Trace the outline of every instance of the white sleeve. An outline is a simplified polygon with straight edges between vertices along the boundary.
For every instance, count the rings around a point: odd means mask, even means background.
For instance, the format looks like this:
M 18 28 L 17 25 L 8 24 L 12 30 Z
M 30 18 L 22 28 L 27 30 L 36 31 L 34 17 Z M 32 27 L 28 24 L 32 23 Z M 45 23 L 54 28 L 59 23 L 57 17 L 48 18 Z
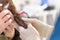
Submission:
M 20 28 L 20 36 L 22 39 L 23 40 L 40 40 L 40 37 L 38 32 L 29 22 L 28 27 L 29 28 L 25 29 L 21 27 Z

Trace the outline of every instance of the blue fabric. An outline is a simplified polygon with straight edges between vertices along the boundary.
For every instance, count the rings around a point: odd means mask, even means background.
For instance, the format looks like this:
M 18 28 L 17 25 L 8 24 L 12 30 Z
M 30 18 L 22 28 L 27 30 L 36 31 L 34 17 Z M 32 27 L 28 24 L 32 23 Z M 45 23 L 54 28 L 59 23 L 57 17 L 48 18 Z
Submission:
M 51 40 L 60 40 L 60 14 L 58 18 L 57 17 L 57 22 L 56 22 L 54 30 L 50 39 Z
M 47 3 L 49 1 L 45 0 L 41 0 L 41 5 L 43 5 Z

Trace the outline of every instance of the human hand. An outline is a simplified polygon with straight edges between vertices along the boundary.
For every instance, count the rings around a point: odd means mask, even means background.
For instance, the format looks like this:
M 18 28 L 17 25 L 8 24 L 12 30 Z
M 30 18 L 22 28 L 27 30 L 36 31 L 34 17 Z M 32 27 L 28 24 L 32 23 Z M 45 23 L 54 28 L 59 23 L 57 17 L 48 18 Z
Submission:
M 10 11 L 8 10 L 2 10 L 4 11 L 0 12 L 0 35 L 5 29 L 5 28 L 9 27 L 7 26 L 11 24 L 13 20 L 12 21 L 13 17 L 11 17 L 12 15 Z
M 8 26 L 4 31 L 5 36 L 10 37 L 12 39 L 14 36 L 15 32 L 14 28 L 14 24 L 12 24 Z

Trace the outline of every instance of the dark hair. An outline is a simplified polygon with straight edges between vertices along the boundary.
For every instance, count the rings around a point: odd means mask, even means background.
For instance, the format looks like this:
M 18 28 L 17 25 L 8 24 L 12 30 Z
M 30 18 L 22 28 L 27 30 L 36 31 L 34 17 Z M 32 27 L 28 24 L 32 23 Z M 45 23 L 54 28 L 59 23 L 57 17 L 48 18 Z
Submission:
M 14 17 L 14 19 L 18 25 L 23 27 L 26 28 L 27 28 L 27 26 L 25 22 L 21 19 L 20 15 L 18 15 L 18 13 L 15 7 L 15 5 L 14 5 L 12 0 L 0 0 L 0 3 L 4 4 L 2 8 L 1 9 L 1 10 L 5 9 L 3 7 L 8 4 L 9 4 L 7 9 L 11 11 Z

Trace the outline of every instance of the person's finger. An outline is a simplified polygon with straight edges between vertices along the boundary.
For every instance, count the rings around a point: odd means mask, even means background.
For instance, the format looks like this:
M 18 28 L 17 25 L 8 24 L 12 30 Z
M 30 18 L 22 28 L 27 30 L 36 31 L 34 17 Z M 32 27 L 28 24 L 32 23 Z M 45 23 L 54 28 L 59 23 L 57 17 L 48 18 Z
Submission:
M 12 20 L 14 20 L 13 15 L 9 10 L 9 15 L 11 16 Z
M 6 31 L 9 30 L 7 31 L 14 29 L 14 25 L 12 23 L 11 25 L 7 25 L 9 26 L 5 29 Z
M 11 24 L 12 23 L 12 19 L 8 20 L 5 24 L 5 26 L 7 26 Z
M 9 28 L 12 29 L 14 28 L 14 24 L 12 23 L 13 24 L 9 25 Z
M 1 20 L 5 23 L 11 18 L 10 15 L 7 15 Z
M 14 30 L 14 26 L 12 25 L 10 26 L 8 26 L 4 31 L 5 36 L 13 38 L 15 31 Z M 12 29 L 12 27 L 13 27 L 13 28 Z
M 8 13 L 10 11 L 7 10 L 3 10 L 0 14 L 0 18 L 4 18 Z

